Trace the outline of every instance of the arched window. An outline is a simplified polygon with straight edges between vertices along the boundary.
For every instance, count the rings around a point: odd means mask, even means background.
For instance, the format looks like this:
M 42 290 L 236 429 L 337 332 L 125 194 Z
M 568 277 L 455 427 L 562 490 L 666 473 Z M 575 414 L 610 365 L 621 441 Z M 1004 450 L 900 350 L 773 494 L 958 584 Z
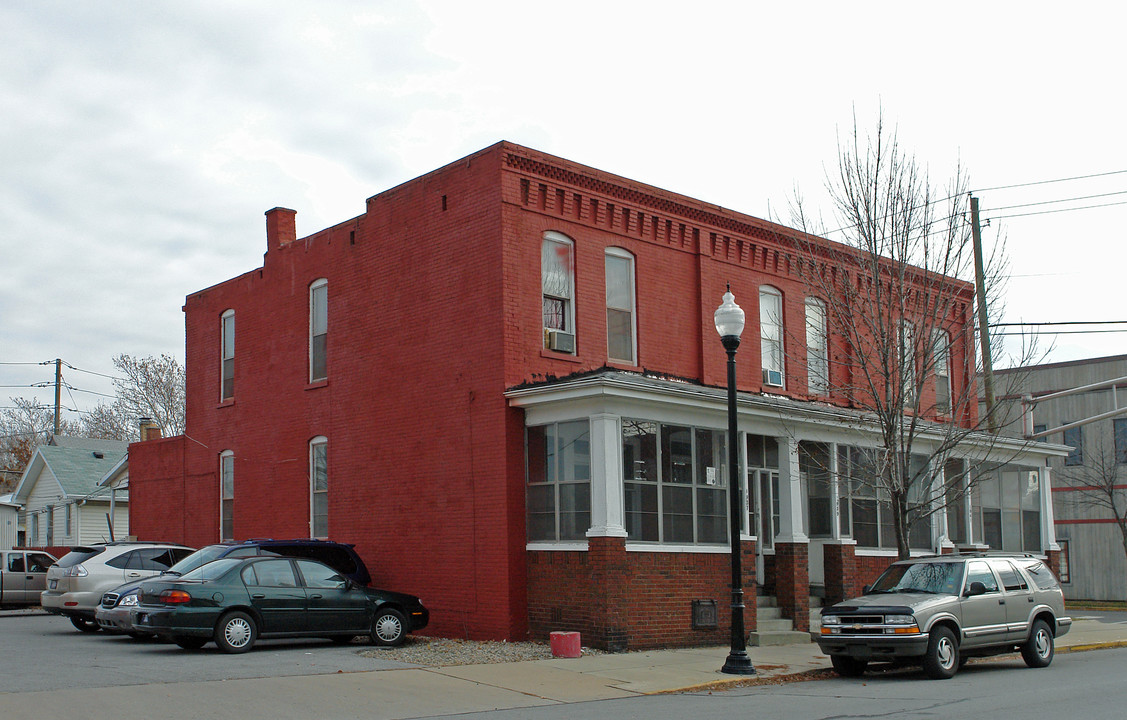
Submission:
M 229 309 L 221 315 L 221 400 L 233 399 L 233 392 L 235 339 L 235 313 L 234 309 Z
M 542 276 L 542 311 L 545 348 L 560 352 L 575 353 L 574 276 L 573 242 L 562 234 L 549 231 L 544 234 L 542 242 L 541 264 Z
M 805 302 L 808 384 L 809 392 L 814 395 L 826 395 L 829 391 L 829 370 L 827 320 L 825 303 L 817 297 L 807 297 Z
M 309 441 L 310 507 L 310 536 L 314 538 L 327 538 L 328 497 L 327 437 L 319 436 Z
M 234 540 L 233 525 L 234 479 L 234 451 L 226 450 L 220 453 L 219 462 L 220 486 L 220 541 L 227 541 Z
M 762 379 L 764 384 L 773 386 L 784 387 L 783 326 L 782 295 L 776 288 L 769 286 L 761 286 L 759 295 L 762 365 Z
M 608 358 L 636 365 L 636 336 L 634 255 L 620 248 L 607 248 L 605 256 L 607 332 L 608 338 Z
M 310 284 L 309 297 L 309 376 L 310 382 L 327 379 L 327 279 L 320 279 Z

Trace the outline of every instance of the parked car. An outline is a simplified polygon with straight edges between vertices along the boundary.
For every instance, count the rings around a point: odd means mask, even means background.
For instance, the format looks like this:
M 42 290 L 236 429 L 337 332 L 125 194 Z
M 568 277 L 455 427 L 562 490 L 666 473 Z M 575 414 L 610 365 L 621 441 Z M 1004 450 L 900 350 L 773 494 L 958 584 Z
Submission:
M 56 562 L 56 557 L 42 551 L 2 550 L 0 554 L 0 607 L 14 607 L 40 604 L 40 593 L 46 588 L 46 576 L 49 567 Z
M 156 578 L 141 584 L 140 604 L 131 610 L 134 630 L 167 637 L 184 649 L 198 649 L 211 640 L 225 653 L 238 653 L 250 650 L 259 637 L 324 637 L 342 643 L 366 633 L 374 644 L 391 646 L 401 644 L 407 633 L 426 627 L 430 613 L 415 596 L 361 586 L 320 561 L 301 558 L 259 557 L 251 558 L 221 558 L 178 577 Z
M 817 641 L 822 651 L 830 656 L 834 669 L 842 676 L 860 676 L 871 661 L 921 665 L 929 676 L 939 679 L 950 678 L 971 657 L 1019 651 L 1028 667 L 1048 667 L 1054 656 L 1054 638 L 1069 632 L 1072 620 L 1065 613 L 1064 598 L 1057 578 L 1041 560 L 1033 556 L 996 553 L 975 553 L 914 558 L 893 563 L 861 597 L 822 609 L 822 626 Z
M 181 560 L 161 574 L 179 576 L 216 559 L 227 557 L 252 557 L 260 555 L 275 555 L 310 558 L 320 560 L 359 585 L 368 585 L 371 579 L 365 564 L 355 551 L 352 545 L 323 540 L 307 539 L 279 540 L 262 539 L 214 544 L 204 547 Z M 132 628 L 131 610 L 138 602 L 141 579 L 122 584 L 105 592 L 95 613 L 95 619 L 99 626 L 108 631 L 125 633 L 138 638 L 151 637 L 151 634 L 137 632 Z
M 47 612 L 68 617 L 76 628 L 85 632 L 93 632 L 99 629 L 94 615 L 105 591 L 126 581 L 146 578 L 160 573 L 194 552 L 193 548 L 174 544 L 125 541 L 74 547 L 47 571 L 47 588 L 41 593 L 40 603 Z

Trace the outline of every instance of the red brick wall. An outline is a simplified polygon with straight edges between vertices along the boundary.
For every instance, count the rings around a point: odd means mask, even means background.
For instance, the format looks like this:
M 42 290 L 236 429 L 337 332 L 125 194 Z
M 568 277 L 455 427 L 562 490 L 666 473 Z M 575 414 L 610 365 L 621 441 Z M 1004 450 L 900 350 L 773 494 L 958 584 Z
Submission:
M 795 631 L 809 631 L 809 546 L 805 543 L 788 543 L 776 542 L 774 559 L 775 577 L 775 595 L 783 616 L 793 621 Z
M 545 641 L 551 631 L 579 631 L 584 645 L 618 651 L 665 647 L 723 644 L 730 639 L 731 563 L 729 554 L 627 552 L 622 538 L 590 538 L 588 551 L 528 551 L 529 605 L 530 636 Z M 745 629 L 755 629 L 754 547 L 744 546 Z M 718 628 L 692 629 L 692 600 L 715 599 L 718 613 Z

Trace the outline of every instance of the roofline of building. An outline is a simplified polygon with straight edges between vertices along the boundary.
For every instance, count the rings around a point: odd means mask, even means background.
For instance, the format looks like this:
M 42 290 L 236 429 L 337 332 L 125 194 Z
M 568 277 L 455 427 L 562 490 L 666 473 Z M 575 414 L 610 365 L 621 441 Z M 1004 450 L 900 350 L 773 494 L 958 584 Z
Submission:
M 1080 366 L 1119 361 L 1127 361 L 1127 354 L 1104 356 L 1095 358 L 1081 359 L 1015 367 L 1010 368 L 996 369 L 993 371 L 995 375 L 1026 371 L 1055 369 Z

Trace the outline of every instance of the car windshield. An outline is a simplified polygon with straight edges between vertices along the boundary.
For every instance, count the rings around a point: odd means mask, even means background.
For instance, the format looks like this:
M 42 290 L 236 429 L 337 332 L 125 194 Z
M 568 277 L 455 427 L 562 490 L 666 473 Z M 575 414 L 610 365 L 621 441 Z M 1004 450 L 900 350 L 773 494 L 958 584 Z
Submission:
M 209 580 L 217 578 L 223 575 L 233 567 L 241 563 L 243 559 L 237 558 L 224 558 L 202 565 L 195 569 L 185 573 L 182 577 L 183 580 Z
M 888 568 L 871 587 L 870 593 L 920 592 L 938 594 L 958 594 L 962 572 L 962 563 L 952 562 L 921 562 L 909 564 L 897 564 Z
M 228 551 L 228 546 L 222 545 L 214 545 L 202 548 L 185 557 L 170 567 L 166 572 L 183 575 L 201 566 L 209 563 L 221 557 L 224 553 Z

